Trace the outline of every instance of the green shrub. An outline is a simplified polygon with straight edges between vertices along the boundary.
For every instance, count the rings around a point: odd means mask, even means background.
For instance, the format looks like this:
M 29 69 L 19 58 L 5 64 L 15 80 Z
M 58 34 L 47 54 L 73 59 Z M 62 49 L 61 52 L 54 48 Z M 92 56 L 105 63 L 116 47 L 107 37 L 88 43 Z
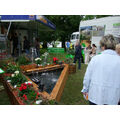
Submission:
M 47 52 L 47 49 L 40 49 L 40 55 L 45 54 L 43 53 Z
M 25 56 L 23 55 L 19 57 L 18 58 L 16 61 L 19 65 L 26 65 L 31 63 L 31 61 Z

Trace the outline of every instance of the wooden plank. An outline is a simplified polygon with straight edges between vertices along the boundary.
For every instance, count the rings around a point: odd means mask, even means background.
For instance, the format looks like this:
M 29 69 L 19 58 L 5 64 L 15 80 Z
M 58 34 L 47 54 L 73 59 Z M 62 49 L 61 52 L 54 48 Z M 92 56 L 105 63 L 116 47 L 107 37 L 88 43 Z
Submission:
M 68 76 L 68 68 L 69 68 L 67 64 L 66 64 L 63 71 L 62 72 L 53 90 L 51 94 L 51 98 L 56 100 L 59 101 L 61 97 L 65 84 L 66 81 Z

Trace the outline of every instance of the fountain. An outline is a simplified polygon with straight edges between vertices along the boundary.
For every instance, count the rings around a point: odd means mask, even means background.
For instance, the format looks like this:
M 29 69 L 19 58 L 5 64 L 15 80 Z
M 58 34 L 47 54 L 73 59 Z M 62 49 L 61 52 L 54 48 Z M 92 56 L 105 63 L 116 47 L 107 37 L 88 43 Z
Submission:
M 25 71 L 24 70 L 24 74 L 28 77 L 27 78 L 32 81 L 40 92 L 49 99 L 54 99 L 58 101 L 60 100 L 65 84 L 66 80 L 67 80 L 68 72 L 68 65 L 66 64 L 62 64 L 64 65 L 57 65 L 49 66 L 45 66 L 42 68 L 38 67 L 38 68 L 29 69 Z
M 31 57 L 32 63 L 33 63 L 36 56 L 37 56 L 36 50 L 37 49 L 32 47 L 31 50 Z
M 42 72 L 38 72 L 38 71 L 32 73 L 28 73 L 27 76 L 40 87 L 38 87 L 39 89 L 39 90 L 43 92 L 43 90 L 50 94 L 52 91 L 54 87 L 55 86 L 58 79 L 63 69 L 64 68 L 59 68 L 61 69 L 55 70 Z

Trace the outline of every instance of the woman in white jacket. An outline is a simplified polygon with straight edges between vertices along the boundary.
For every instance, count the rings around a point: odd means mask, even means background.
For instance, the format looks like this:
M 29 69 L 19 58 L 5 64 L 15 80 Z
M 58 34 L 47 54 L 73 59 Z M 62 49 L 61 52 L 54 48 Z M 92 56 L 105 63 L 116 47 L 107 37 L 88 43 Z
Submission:
M 85 96 L 86 95 L 88 94 L 88 99 L 90 104 L 95 105 L 93 104 L 104 105 L 104 104 L 111 105 L 117 105 L 120 99 L 120 57 L 115 51 L 115 46 L 116 44 L 113 36 L 111 35 L 106 35 L 108 36 L 104 36 L 100 42 L 101 49 L 103 50 L 102 54 L 94 56 L 90 62 L 87 68 L 87 71 L 86 71 L 83 83 L 83 87 L 82 92 Z

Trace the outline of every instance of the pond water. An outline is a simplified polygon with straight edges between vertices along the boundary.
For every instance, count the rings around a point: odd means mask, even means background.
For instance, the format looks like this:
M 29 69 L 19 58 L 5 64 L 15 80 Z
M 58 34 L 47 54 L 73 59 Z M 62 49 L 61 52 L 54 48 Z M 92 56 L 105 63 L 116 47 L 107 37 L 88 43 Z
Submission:
M 55 86 L 58 79 L 63 69 L 64 68 L 60 68 L 60 69 L 48 71 L 42 72 L 32 72 L 32 73 L 27 75 L 29 78 L 39 86 L 39 90 L 41 91 L 45 91 L 50 94 Z

